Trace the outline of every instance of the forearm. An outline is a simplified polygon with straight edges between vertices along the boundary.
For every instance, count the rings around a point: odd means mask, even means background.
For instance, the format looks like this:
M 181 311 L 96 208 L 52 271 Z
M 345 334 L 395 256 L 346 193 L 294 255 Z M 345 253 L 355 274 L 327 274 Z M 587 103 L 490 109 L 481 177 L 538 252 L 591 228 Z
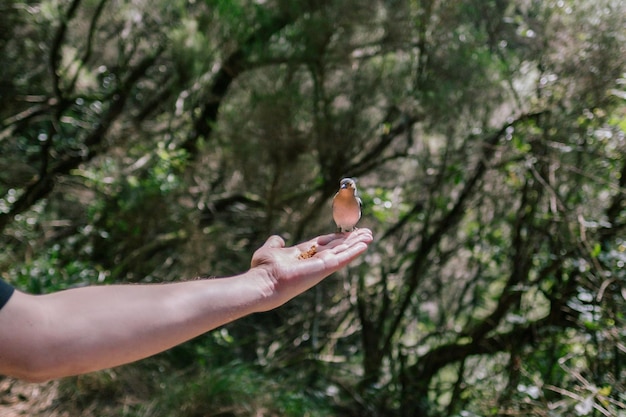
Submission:
M 4 324 L 0 340 L 0 355 L 5 356 L 2 361 L 14 369 L 0 369 L 0 373 L 6 373 L 30 379 L 47 379 L 88 372 L 119 365 L 147 357 L 176 345 L 226 323 L 259 310 L 264 298 L 260 285 L 251 285 L 259 271 L 252 270 L 238 277 L 193 281 L 171 284 L 108 286 L 79 288 L 42 296 L 30 296 L 16 292 L 15 297 L 29 297 L 28 302 L 14 303 L 11 299 L 5 308 L 9 309 L 13 304 L 24 307 L 22 314 L 9 314 L 19 320 Z

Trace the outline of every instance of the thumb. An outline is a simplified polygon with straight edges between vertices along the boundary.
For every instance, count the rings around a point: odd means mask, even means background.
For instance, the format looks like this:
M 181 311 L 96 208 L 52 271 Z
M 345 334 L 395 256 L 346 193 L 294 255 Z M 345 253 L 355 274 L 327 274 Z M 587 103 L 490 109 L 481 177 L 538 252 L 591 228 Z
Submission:
M 285 246 L 285 242 L 280 236 L 274 235 L 269 237 L 263 246 L 269 248 L 282 248 Z
M 251 262 L 251 267 L 255 267 L 263 264 L 267 262 L 269 258 L 268 250 L 272 249 L 283 248 L 285 244 L 284 240 L 280 236 L 274 235 L 269 237 L 263 245 L 263 246 L 256 250 L 253 255 Z

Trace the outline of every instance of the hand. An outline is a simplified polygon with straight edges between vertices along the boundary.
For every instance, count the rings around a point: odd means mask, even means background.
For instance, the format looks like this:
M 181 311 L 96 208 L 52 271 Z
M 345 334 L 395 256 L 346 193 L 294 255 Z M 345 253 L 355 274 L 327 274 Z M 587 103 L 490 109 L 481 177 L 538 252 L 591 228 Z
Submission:
M 290 299 L 312 287 L 331 274 L 344 267 L 364 252 L 373 239 L 371 231 L 365 227 L 349 233 L 339 233 L 320 236 L 291 247 L 285 247 L 285 242 L 280 236 L 271 236 L 263 246 L 254 253 L 251 263 L 252 271 L 261 272 L 264 280 L 266 298 L 267 302 L 260 310 L 268 310 L 283 304 Z

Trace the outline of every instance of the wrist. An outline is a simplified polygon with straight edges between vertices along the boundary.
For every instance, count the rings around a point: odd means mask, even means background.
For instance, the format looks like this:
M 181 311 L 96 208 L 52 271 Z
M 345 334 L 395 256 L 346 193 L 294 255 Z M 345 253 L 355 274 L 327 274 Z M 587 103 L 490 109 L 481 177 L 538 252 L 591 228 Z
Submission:
M 277 292 L 276 291 L 276 281 L 274 277 L 268 269 L 262 266 L 258 266 L 250 269 L 237 277 L 240 281 L 244 291 L 252 291 L 254 301 L 252 305 L 254 312 L 262 312 L 270 310 L 280 305 L 275 302 Z

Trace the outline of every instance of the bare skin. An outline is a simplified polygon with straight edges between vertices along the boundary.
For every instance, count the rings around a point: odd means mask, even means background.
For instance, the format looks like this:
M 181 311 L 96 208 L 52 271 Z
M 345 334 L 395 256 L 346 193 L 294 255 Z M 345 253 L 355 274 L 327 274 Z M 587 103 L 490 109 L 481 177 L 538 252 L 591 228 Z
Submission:
M 0 374 L 9 375 L 31 381 L 41 381 L 99 370 L 139 360 L 172 347 L 229 322 L 253 313 L 270 310 L 279 306 L 312 287 L 326 277 L 344 267 L 364 252 L 373 238 L 369 229 L 360 229 L 352 233 L 336 234 L 321 236 L 288 248 L 280 237 L 272 236 L 254 253 L 249 271 L 238 275 L 224 278 L 189 281 L 168 284 L 92 286 L 36 296 L 16 291 L 0 313 Z M 315 254 L 307 259 L 299 256 L 315 246 Z

